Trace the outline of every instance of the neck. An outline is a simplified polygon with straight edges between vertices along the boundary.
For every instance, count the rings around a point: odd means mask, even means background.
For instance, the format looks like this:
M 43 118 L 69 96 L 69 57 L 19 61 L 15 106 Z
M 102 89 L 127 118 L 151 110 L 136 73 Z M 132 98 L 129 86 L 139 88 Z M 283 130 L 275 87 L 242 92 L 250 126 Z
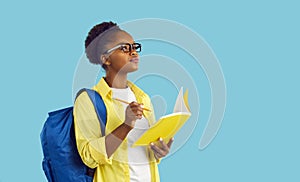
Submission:
M 105 79 L 105 80 L 110 87 L 115 88 L 127 88 L 127 72 L 126 74 L 122 74 L 118 73 L 119 74 L 111 74 L 107 72 Z

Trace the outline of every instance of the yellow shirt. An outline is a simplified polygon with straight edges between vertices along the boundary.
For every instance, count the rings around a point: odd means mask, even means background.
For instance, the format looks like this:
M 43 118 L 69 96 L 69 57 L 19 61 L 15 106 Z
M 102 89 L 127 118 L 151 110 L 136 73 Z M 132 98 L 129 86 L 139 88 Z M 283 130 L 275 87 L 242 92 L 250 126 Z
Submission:
M 89 97 L 85 91 L 77 97 L 74 106 L 74 122 L 76 142 L 79 153 L 84 163 L 91 168 L 96 168 L 93 182 L 130 182 L 130 174 L 128 162 L 127 143 L 127 137 L 109 159 L 107 156 L 105 144 L 105 136 L 101 135 L 100 125 L 93 105 Z M 123 123 L 125 116 L 124 110 L 120 102 L 112 99 L 112 91 L 103 78 L 92 89 L 98 92 L 101 96 L 105 104 L 107 111 L 107 122 L 105 130 L 106 136 L 116 128 Z M 142 91 L 142 90 L 132 83 L 128 81 L 128 85 L 133 92 L 136 98 L 138 103 L 143 103 L 146 108 L 150 108 L 152 112 L 144 111 L 144 116 L 149 122 L 150 127 L 155 122 L 155 118 L 152 105 L 149 96 Z M 156 161 L 152 151 L 148 147 L 148 156 L 152 182 L 160 182 L 157 164 L 160 161 Z

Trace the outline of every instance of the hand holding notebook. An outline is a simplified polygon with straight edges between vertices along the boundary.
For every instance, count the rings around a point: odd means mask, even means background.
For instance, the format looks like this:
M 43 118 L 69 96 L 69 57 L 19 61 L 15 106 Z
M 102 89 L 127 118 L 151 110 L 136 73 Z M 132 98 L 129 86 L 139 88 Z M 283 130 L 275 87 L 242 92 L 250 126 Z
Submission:
M 164 141 L 167 142 L 175 135 L 188 119 L 191 115 L 190 110 L 188 103 L 188 92 L 187 90 L 183 96 L 183 89 L 181 88 L 176 101 L 173 112 L 172 114 L 169 114 L 162 117 L 152 126 L 138 139 L 137 139 L 133 145 L 134 146 L 139 146 L 148 145 L 152 142 L 156 141 L 160 138 L 163 138 Z

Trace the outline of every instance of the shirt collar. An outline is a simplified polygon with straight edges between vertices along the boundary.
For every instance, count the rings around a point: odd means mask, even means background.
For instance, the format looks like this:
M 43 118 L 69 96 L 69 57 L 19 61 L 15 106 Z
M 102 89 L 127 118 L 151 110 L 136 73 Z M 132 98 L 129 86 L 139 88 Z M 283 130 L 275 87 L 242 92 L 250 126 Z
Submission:
M 109 96 L 111 99 L 112 95 L 112 90 L 109 86 L 104 79 L 105 78 L 101 78 L 100 81 L 92 88 L 95 90 L 99 93 L 100 93 L 100 95 L 104 97 Z M 144 96 L 144 92 L 137 86 L 133 83 L 129 81 L 127 81 L 127 84 L 134 93 L 135 94 L 137 98 L 142 97 Z
M 131 82 L 129 81 L 127 81 L 127 85 L 129 86 L 136 96 L 137 97 L 143 97 L 145 93 L 137 86 Z
M 104 79 L 105 78 L 101 78 L 100 81 L 92 88 L 95 90 L 103 97 L 106 97 L 108 94 L 111 98 L 112 95 L 112 93 L 111 89 Z

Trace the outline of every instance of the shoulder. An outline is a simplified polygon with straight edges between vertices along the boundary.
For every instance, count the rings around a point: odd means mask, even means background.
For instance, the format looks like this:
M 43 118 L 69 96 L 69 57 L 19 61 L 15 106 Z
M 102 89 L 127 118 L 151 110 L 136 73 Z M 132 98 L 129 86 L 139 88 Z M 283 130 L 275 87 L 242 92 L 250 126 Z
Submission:
M 86 104 L 84 103 L 89 103 L 90 101 L 88 94 L 85 90 L 80 90 L 77 94 L 75 99 L 74 106 L 75 107 L 79 105 Z

